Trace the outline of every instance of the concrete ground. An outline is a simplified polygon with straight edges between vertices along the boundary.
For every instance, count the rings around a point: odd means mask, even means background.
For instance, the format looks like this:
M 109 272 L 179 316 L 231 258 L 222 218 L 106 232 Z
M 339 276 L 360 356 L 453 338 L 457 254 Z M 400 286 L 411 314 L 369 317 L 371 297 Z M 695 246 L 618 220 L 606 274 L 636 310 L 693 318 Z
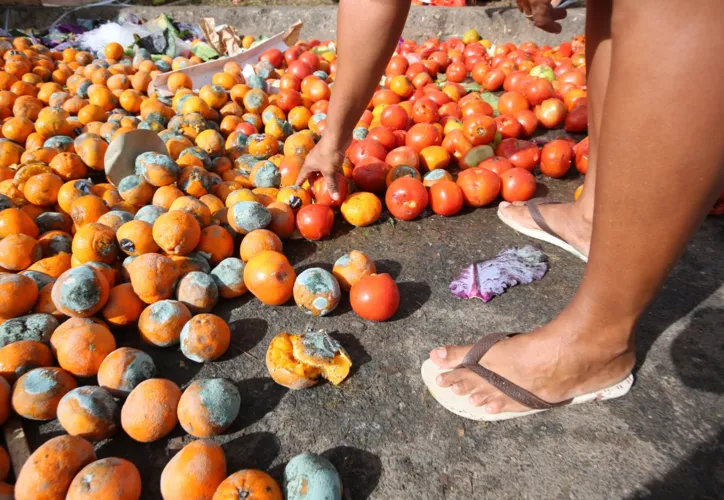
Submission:
M 550 272 L 538 283 L 517 287 L 486 304 L 454 298 L 446 288 L 463 266 L 528 241 L 497 221 L 494 207 L 472 211 L 449 219 L 434 216 L 411 222 L 384 222 L 362 230 L 340 224 L 333 239 L 321 242 L 289 242 L 284 249 L 298 272 L 313 265 L 329 269 L 338 256 L 356 248 L 375 258 L 379 270 L 391 273 L 399 283 L 403 302 L 397 315 L 388 323 L 368 323 L 351 312 L 346 298 L 330 318 L 311 319 L 292 305 L 269 308 L 248 297 L 223 303 L 216 309 L 233 327 L 233 346 L 221 361 L 200 365 L 185 359 L 177 349 L 155 349 L 141 343 L 135 332 L 119 337 L 119 344 L 141 347 L 152 355 L 163 375 L 183 386 L 199 377 L 226 377 L 238 385 L 243 399 L 241 415 L 231 430 L 221 438 L 232 471 L 250 467 L 270 470 L 280 480 L 284 462 L 306 450 L 327 455 L 340 470 L 350 499 L 455 499 L 488 498 L 600 499 L 605 498 L 712 499 L 724 496 L 724 335 L 724 265 L 720 259 L 724 230 L 724 218 L 710 218 L 704 224 L 639 327 L 637 381 L 629 396 L 612 402 L 594 403 L 511 421 L 487 424 L 463 420 L 442 409 L 425 390 L 418 371 L 430 348 L 443 344 L 468 343 L 487 331 L 528 331 L 552 319 L 574 293 L 585 265 L 556 247 L 543 246 L 550 259 Z M 300 392 L 287 391 L 268 378 L 263 358 L 270 339 L 280 331 L 301 332 L 307 325 L 332 330 L 356 363 L 351 377 L 338 388 L 326 383 Z M 169 438 L 143 446 L 122 434 L 98 447 L 98 456 L 124 456 L 138 465 L 144 479 L 144 498 L 159 498 L 159 473 L 175 452 L 192 439 L 178 427 Z M 555 199 L 569 199 L 582 180 L 573 174 L 565 180 L 541 180 Z M 56 422 L 26 428 L 33 446 L 61 431 Z
M 200 377 L 226 377 L 238 385 L 244 402 L 237 423 L 218 440 L 226 451 L 230 472 L 250 467 L 268 470 L 280 480 L 284 463 L 304 450 L 325 454 L 342 473 L 346 499 L 635 499 L 724 499 L 724 287 L 724 264 L 720 258 L 724 232 L 724 218 L 708 218 L 639 325 L 637 381 L 629 396 L 611 402 L 594 403 L 505 422 L 486 424 L 467 421 L 443 410 L 424 389 L 418 370 L 430 349 L 441 344 L 469 343 L 488 331 L 528 331 L 550 320 L 563 308 L 576 289 L 585 267 L 580 261 L 552 246 L 543 246 L 550 259 L 550 271 L 540 282 L 515 288 L 487 304 L 453 298 L 446 286 L 469 263 L 496 255 L 502 249 L 529 241 L 500 223 L 491 207 L 444 219 L 436 215 L 408 223 L 384 221 L 370 228 L 357 229 L 338 223 L 333 239 L 321 242 L 289 242 L 284 248 L 298 272 L 310 266 L 330 267 L 345 252 L 358 248 L 375 259 L 379 270 L 393 274 L 403 295 L 400 310 L 391 321 L 379 324 L 363 321 L 352 312 L 346 298 L 331 317 L 311 319 L 292 305 L 268 308 L 249 296 L 220 304 L 216 311 L 233 325 L 233 348 L 218 362 L 200 365 L 185 359 L 177 349 L 152 348 L 141 343 L 134 331 L 119 335 L 119 344 L 137 346 L 152 354 L 161 374 L 183 386 Z M 267 375 L 263 357 L 271 337 L 282 331 L 301 332 L 308 325 L 333 330 L 356 364 L 351 377 L 338 388 L 326 383 L 298 393 L 276 385 Z M 144 499 L 159 499 L 159 476 L 165 464 L 190 439 L 179 427 L 166 439 L 146 445 L 134 442 L 122 433 L 97 447 L 99 457 L 118 456 L 133 460 L 144 478 Z M 551 197 L 567 200 L 582 180 L 573 174 L 562 180 L 540 179 Z M 62 431 L 56 422 L 25 426 L 33 447 Z M 474 25 L 478 10 L 466 10 L 465 18 L 445 28 L 451 34 Z M 498 26 L 508 39 L 533 36 L 530 31 L 515 35 Z M 313 22 L 306 37 L 315 36 Z

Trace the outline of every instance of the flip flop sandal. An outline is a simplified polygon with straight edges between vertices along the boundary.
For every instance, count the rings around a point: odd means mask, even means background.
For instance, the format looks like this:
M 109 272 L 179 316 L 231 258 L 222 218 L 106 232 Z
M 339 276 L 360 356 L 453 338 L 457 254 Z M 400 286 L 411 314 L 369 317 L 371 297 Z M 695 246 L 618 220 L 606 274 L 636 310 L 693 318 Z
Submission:
M 479 362 L 493 345 L 504 338 L 518 334 L 504 333 L 494 333 L 483 337 L 472 347 L 461 363 L 455 369 L 466 368 L 472 371 L 513 400 L 531 409 L 527 411 L 491 414 L 486 412 L 482 407 L 473 406 L 468 400 L 469 395 L 455 395 L 450 388 L 441 388 L 436 381 L 437 376 L 452 370 L 439 368 L 430 358 L 424 362 L 421 369 L 422 378 L 430 393 L 445 409 L 462 417 L 479 421 L 496 421 L 517 418 L 560 407 L 618 398 L 628 393 L 633 383 L 634 378 L 631 373 L 623 380 L 613 386 L 557 403 L 550 403 L 545 401 L 501 376 L 481 366 Z
M 501 221 L 516 231 L 527 236 L 552 244 L 572 254 L 587 263 L 588 258 L 558 235 L 555 231 L 552 230 L 540 213 L 538 206 L 545 204 L 560 204 L 561 202 L 554 201 L 543 198 L 536 198 L 528 201 L 526 205 L 531 216 L 540 229 L 532 229 L 524 226 L 513 219 L 504 215 L 498 207 L 497 215 Z

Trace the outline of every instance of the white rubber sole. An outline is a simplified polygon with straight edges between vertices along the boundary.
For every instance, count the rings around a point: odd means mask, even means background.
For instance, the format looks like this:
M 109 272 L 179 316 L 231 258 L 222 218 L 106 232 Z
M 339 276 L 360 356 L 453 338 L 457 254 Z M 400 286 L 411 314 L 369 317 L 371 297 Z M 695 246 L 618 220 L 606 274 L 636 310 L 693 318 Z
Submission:
M 455 395 L 450 388 L 443 388 L 437 385 L 436 380 L 438 375 L 448 372 L 449 370 L 439 368 L 432 360 L 428 359 L 422 364 L 421 373 L 423 381 L 431 394 L 439 404 L 452 413 L 467 419 L 479 421 L 499 421 L 522 417 L 549 410 L 534 410 L 519 412 L 511 412 L 492 414 L 485 412 L 483 408 L 474 406 L 468 401 L 468 395 Z M 574 398 L 569 405 L 575 405 L 584 403 L 614 399 L 622 396 L 628 393 L 634 381 L 633 375 L 629 374 L 624 380 L 610 387 Z
M 558 247 L 570 253 L 585 262 L 589 261 L 587 257 L 572 246 L 563 240 L 555 237 L 540 229 L 531 229 L 526 227 L 507 217 L 501 213 L 500 208 L 498 208 L 497 213 L 498 217 L 502 222 L 516 231 L 529 237 L 549 243 Z

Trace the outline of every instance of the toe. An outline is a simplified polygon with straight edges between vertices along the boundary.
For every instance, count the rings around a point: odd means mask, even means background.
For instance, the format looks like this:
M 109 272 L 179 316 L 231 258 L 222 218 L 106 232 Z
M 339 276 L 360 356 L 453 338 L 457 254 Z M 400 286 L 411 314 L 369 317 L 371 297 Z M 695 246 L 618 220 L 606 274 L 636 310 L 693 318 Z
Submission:
M 503 398 L 499 397 L 494 397 L 488 399 L 485 404 L 485 410 L 487 413 L 494 414 L 500 413 L 503 409 L 505 402 Z
M 471 345 L 465 345 L 463 346 L 444 346 L 436 348 L 430 352 L 430 359 L 441 368 L 453 368 L 461 363 L 464 357 L 470 349 Z
M 499 205 L 499 211 L 506 216 L 510 218 L 517 218 L 518 216 L 527 214 L 527 210 L 522 209 L 527 206 L 525 202 L 517 202 L 510 203 L 503 200 Z
M 457 395 L 466 395 L 472 392 L 477 389 L 476 382 L 469 377 L 464 377 L 459 380 L 451 386 L 452 392 Z
M 458 370 L 454 370 L 441 374 L 436 377 L 436 382 L 439 387 L 446 388 L 451 386 L 465 379 L 465 370 L 459 369 Z
M 493 397 L 495 397 L 497 392 L 495 388 L 491 386 L 484 382 L 483 385 L 479 385 L 476 390 L 472 392 L 469 399 L 470 403 L 474 406 L 482 406 Z
M 520 412 L 530 410 L 530 408 L 525 407 L 506 396 L 502 394 L 499 394 L 489 399 L 485 406 L 486 412 L 493 414 L 505 412 Z
M 469 396 L 468 400 L 472 405 L 476 407 L 480 407 L 484 405 L 491 397 L 491 395 L 483 391 L 476 391 Z

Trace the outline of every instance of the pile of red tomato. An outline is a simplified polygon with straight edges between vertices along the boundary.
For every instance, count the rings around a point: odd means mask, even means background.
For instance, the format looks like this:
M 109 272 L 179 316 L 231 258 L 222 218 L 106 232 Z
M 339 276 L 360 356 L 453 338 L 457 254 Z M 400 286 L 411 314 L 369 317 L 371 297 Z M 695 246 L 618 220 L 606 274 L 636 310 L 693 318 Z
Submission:
M 531 139 L 538 131 L 561 128 L 574 135 L 587 132 L 585 38 L 578 37 L 554 48 L 527 42 L 517 46 L 509 43 L 492 48 L 487 41 L 474 40 L 466 43 L 456 37 L 446 40 L 430 39 L 419 45 L 411 39 L 402 43 L 387 65 L 381 88 L 375 92 L 355 131 L 355 140 L 348 150 L 344 174 L 350 182 L 343 195 L 356 189 L 384 195 L 386 206 L 393 216 L 402 220 L 413 220 L 429 205 L 434 213 L 445 216 L 454 215 L 465 206 L 479 207 L 491 204 L 500 197 L 507 201 L 527 201 L 536 191 L 535 171 L 554 178 L 564 177 L 573 165 L 582 173 L 586 172 L 588 157 L 588 139 L 578 142 L 569 137 L 553 140 L 542 145 Z M 327 121 L 323 118 L 317 125 L 323 132 Z M 347 218 L 348 222 L 359 226 L 359 221 Z

